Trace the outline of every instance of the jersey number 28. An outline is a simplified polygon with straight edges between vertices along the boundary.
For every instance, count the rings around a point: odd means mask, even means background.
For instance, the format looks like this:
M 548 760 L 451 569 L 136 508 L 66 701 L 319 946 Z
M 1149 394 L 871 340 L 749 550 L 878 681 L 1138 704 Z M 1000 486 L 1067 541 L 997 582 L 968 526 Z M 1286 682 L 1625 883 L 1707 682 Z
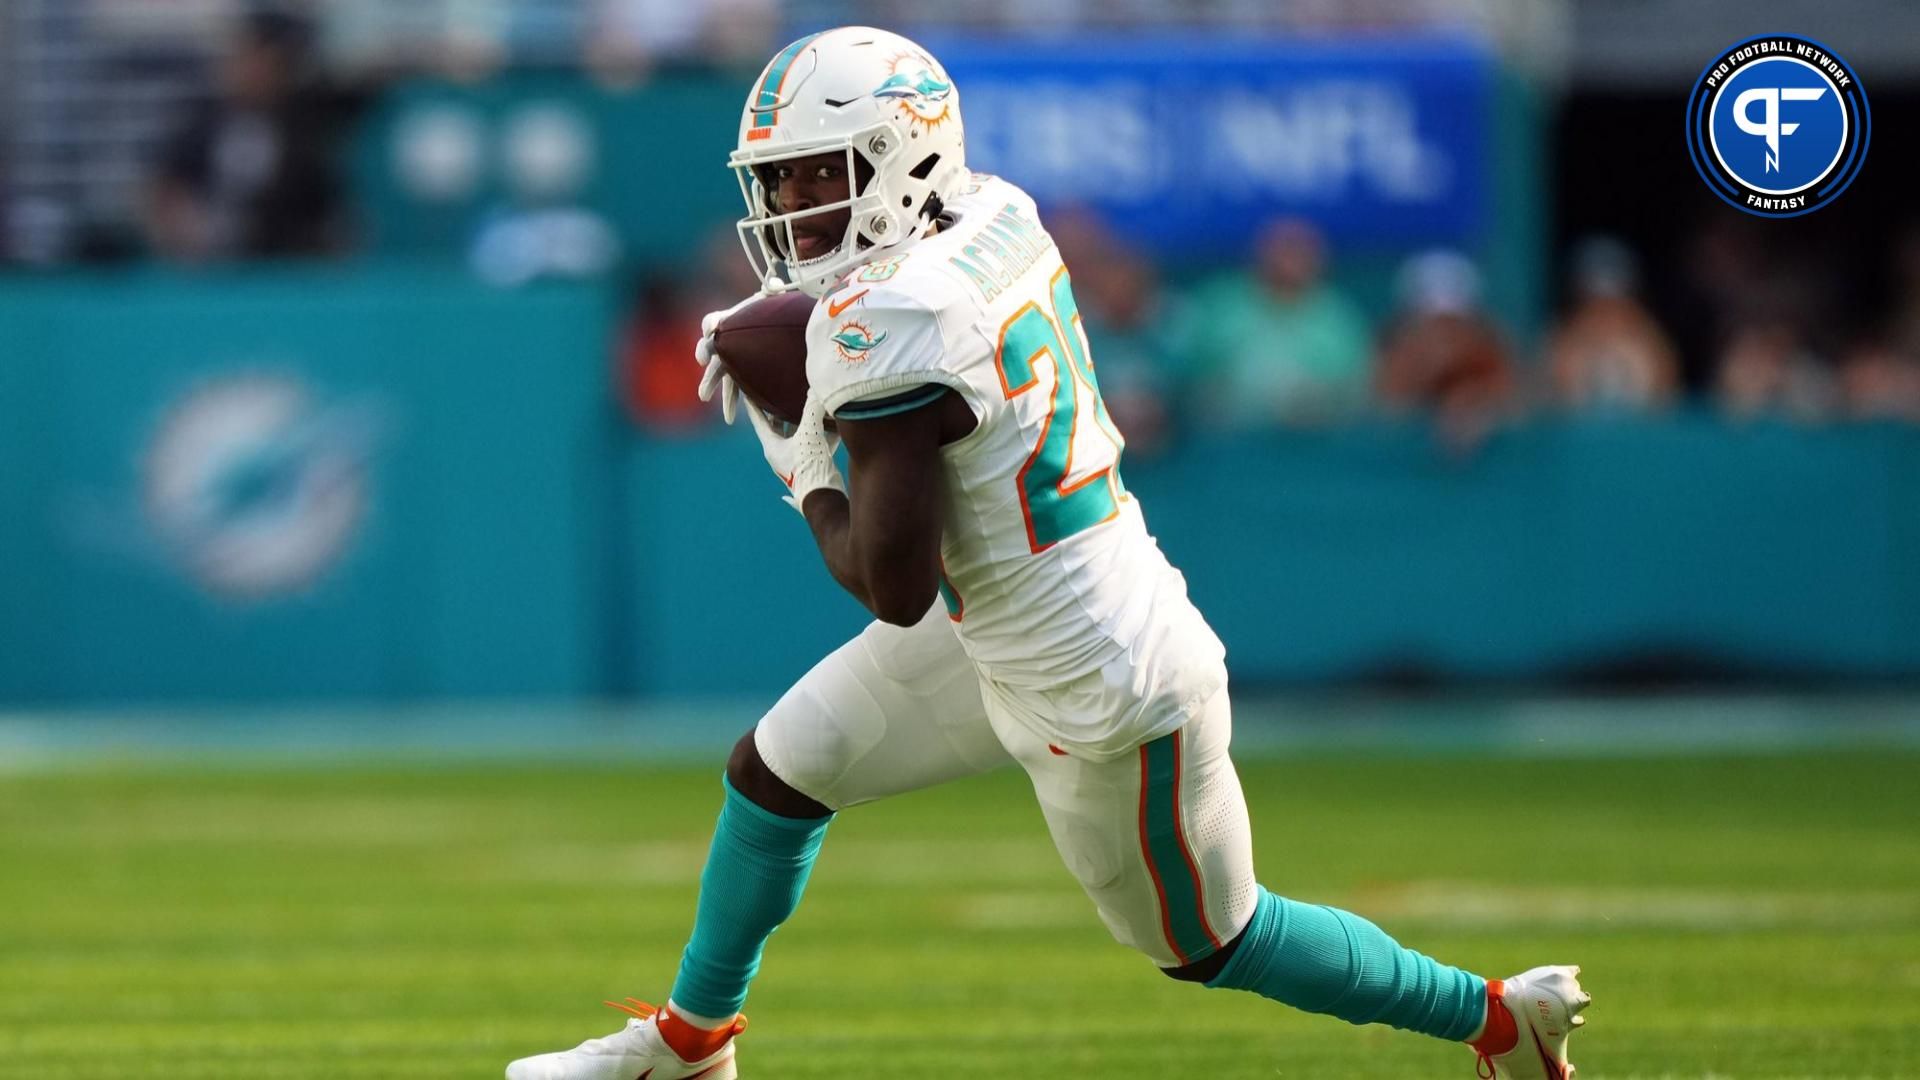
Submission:
M 1052 394 L 1036 445 L 1018 473 L 1019 494 L 1032 553 L 1038 554 L 1085 529 L 1113 518 L 1125 493 L 1117 468 L 1124 441 L 1114 426 L 1101 396 L 1079 323 L 1080 317 L 1064 265 L 1050 280 L 1051 315 L 1031 300 L 1003 325 L 995 355 L 1005 398 L 1010 401 L 1040 386 L 1039 367 L 1044 358 L 1053 372 Z M 1110 461 L 1072 484 L 1073 450 L 1083 405 L 1114 448 Z

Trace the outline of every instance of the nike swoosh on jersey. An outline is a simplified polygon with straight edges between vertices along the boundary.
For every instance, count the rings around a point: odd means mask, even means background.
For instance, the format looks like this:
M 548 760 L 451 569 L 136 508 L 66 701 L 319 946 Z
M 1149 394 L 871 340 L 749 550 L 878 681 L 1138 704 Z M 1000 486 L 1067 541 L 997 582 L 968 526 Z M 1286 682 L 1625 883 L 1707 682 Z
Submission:
M 828 300 L 827 311 L 830 318 L 836 318 L 850 306 L 867 294 L 870 290 L 864 289 L 838 304 Z

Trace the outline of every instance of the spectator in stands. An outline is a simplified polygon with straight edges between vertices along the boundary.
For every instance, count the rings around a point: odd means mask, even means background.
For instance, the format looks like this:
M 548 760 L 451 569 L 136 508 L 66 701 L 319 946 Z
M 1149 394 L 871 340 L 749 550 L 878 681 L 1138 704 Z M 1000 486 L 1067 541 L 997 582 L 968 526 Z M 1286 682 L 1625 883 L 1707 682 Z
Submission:
M 1441 250 L 1416 255 L 1403 266 L 1398 281 L 1399 311 L 1384 337 L 1376 389 L 1381 403 L 1390 411 L 1430 411 L 1444 442 L 1458 451 L 1473 450 L 1517 406 L 1516 377 L 1510 353 L 1492 319 L 1481 308 L 1480 273 L 1466 257 L 1456 252 Z
M 1079 310 L 1081 329 L 1089 341 L 1103 398 L 1132 455 L 1153 454 L 1170 438 L 1175 403 L 1171 397 L 1174 381 L 1167 300 L 1154 265 L 1116 235 L 1100 215 L 1077 207 L 1059 207 L 1049 216 L 1049 231 L 1066 265 L 1073 267 L 1073 291 Z
M 1892 256 L 1893 270 L 1891 276 L 1894 283 L 1890 317 L 1891 331 L 1889 336 L 1891 346 L 1907 357 L 1920 357 L 1920 219 L 1909 223 L 1901 231 Z
M 1891 420 L 1920 424 L 1920 359 L 1883 339 L 1866 339 L 1856 344 L 1842 362 L 1840 382 L 1843 408 L 1849 417 L 1865 420 Z
M 1885 333 L 1857 341 L 1841 364 L 1841 388 L 1847 415 L 1863 419 L 1887 419 L 1920 423 L 1920 220 L 1902 228 L 1891 252 L 1892 299 Z
M 1769 327 L 1783 328 L 1802 341 L 1800 347 L 1824 345 L 1810 333 L 1854 325 L 1859 313 L 1851 308 L 1857 299 L 1846 294 L 1839 238 L 1831 248 L 1797 242 L 1756 217 L 1705 212 L 1697 220 L 1680 261 L 1683 272 L 1679 296 L 1670 310 L 1682 313 L 1669 323 L 1689 364 L 1702 365 L 1692 372 L 1689 384 L 1718 391 L 1730 345 L 1737 342 L 1766 351 L 1758 344 L 1770 334 Z M 1790 381 L 1808 393 L 1816 383 L 1831 383 L 1831 370 L 1823 366 L 1797 375 Z
M 617 358 L 619 391 L 625 411 L 636 424 L 651 428 L 694 428 L 710 424 L 720 414 L 696 395 L 702 372 L 691 351 L 700 334 L 700 320 L 706 312 L 728 308 L 759 288 L 747 259 L 742 257 L 734 229 L 730 226 L 715 232 L 707 244 L 697 274 L 688 282 L 683 274 L 652 276 L 642 281 L 619 335 Z
M 1715 395 L 1719 409 L 1727 417 L 1738 420 L 1773 417 L 1812 422 L 1829 418 L 1839 402 L 1835 379 L 1818 357 L 1812 354 L 1797 326 L 1785 319 L 1757 320 L 1736 331 L 1720 356 L 1716 372 Z
M 1075 263 L 1084 270 L 1074 285 L 1084 331 L 1090 341 L 1102 397 L 1131 454 L 1152 454 L 1164 447 L 1171 435 L 1171 397 L 1168 342 L 1166 338 L 1163 296 L 1154 266 L 1137 253 L 1118 249 L 1103 261 Z
M 1347 296 L 1325 280 L 1325 248 L 1318 230 L 1304 221 L 1283 218 L 1267 225 L 1258 236 L 1255 267 L 1209 284 L 1196 293 L 1179 332 L 1181 360 L 1198 416 L 1215 426 L 1240 427 L 1273 425 L 1318 426 L 1350 420 L 1366 409 L 1372 365 L 1371 331 L 1365 316 Z
M 1668 311 L 1685 314 L 1671 321 L 1683 366 L 1683 383 L 1696 389 L 1711 392 L 1718 378 L 1718 353 L 1741 323 L 1756 316 L 1753 300 L 1757 283 L 1769 261 L 1757 221 L 1732 220 L 1743 215 L 1724 215 L 1705 211 L 1689 216 L 1690 225 L 1677 260 L 1676 296 L 1670 300 Z
M 1546 355 L 1550 399 L 1561 407 L 1578 411 L 1644 411 L 1670 405 L 1678 389 L 1679 367 L 1673 344 L 1637 298 L 1637 270 L 1631 251 L 1612 238 L 1591 238 L 1577 247 L 1572 263 L 1572 304 L 1552 333 Z
M 634 424 L 651 429 L 674 428 L 684 429 L 705 426 L 715 413 L 696 397 L 702 370 L 689 359 L 691 343 L 697 340 L 703 310 L 674 275 L 648 276 L 641 282 L 619 336 L 617 359 L 619 391 L 624 409 Z
M 279 11 L 258 11 L 244 18 L 229 51 L 219 65 L 218 97 L 192 117 L 167 145 L 150 186 L 146 222 L 149 244 L 162 257 L 182 261 L 322 255 L 340 252 L 346 245 L 343 196 L 334 161 L 340 119 L 336 104 L 317 92 L 310 79 L 311 33 L 305 21 Z

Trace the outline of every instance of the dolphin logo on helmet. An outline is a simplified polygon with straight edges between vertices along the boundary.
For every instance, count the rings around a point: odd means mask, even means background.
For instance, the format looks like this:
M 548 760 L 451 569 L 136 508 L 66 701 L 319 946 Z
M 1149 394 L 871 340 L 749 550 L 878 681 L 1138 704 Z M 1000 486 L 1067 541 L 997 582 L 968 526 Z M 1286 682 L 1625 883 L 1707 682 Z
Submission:
M 904 73 L 894 73 L 873 92 L 873 96 L 885 98 L 901 98 L 922 97 L 935 101 L 944 101 L 952 89 L 952 84 L 936 78 L 924 68 L 910 76 Z

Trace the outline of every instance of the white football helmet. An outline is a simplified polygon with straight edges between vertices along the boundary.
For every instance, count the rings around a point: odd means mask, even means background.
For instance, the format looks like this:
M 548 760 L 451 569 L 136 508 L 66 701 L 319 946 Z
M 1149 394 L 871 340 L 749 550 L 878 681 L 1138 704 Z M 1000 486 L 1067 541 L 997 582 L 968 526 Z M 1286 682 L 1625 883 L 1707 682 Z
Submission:
M 967 176 L 958 93 L 939 62 L 914 42 L 894 33 L 867 27 L 842 27 L 802 38 L 777 53 L 748 93 L 736 148 L 728 160 L 739 181 L 748 213 L 737 225 L 749 260 L 768 291 L 798 290 L 823 297 L 850 269 L 894 251 L 925 234 L 942 206 L 965 184 Z M 780 161 L 833 151 L 845 152 L 850 199 L 782 214 L 774 204 L 773 166 Z M 852 214 L 844 235 L 832 250 L 800 262 L 790 256 L 799 250 L 794 222 L 850 208 Z

